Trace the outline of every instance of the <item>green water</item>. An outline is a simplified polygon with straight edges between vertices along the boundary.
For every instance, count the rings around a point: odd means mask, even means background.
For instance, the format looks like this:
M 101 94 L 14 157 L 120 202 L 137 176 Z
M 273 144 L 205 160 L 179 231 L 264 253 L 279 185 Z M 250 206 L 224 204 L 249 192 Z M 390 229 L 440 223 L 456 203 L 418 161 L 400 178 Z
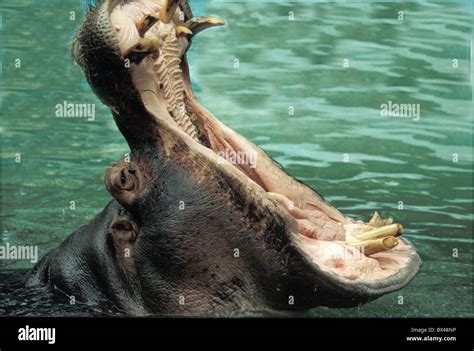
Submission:
M 472 164 L 472 102 L 470 53 L 472 10 L 469 5 L 458 3 L 319 3 L 195 2 L 191 0 L 196 15 L 215 14 L 227 20 L 227 26 L 203 33 L 194 41 L 190 56 L 191 71 L 196 92 L 202 103 L 224 122 L 264 148 L 293 175 L 314 187 L 345 213 L 357 219 L 366 219 L 376 210 L 404 224 L 407 236 L 418 249 L 424 265 L 410 286 L 361 307 L 347 310 L 319 308 L 310 312 L 316 316 L 439 317 L 473 316 L 472 279 Z M 2 23 L 2 151 L 2 242 L 19 245 L 39 245 L 40 256 L 56 247 L 70 232 L 96 215 L 110 199 L 102 180 L 105 168 L 128 151 L 108 111 L 91 92 L 79 68 L 68 57 L 68 46 L 85 9 L 81 1 L 35 1 L 3 0 L 1 7 Z M 55 106 L 64 102 L 96 104 L 96 120 L 55 118 Z M 388 102 L 420 104 L 420 119 L 381 117 L 380 105 Z M 1 270 L 31 266 L 30 262 L 3 260 Z M 294 12 L 294 21 L 288 19 L 289 11 Z M 21 155 L 21 162 L 15 162 L 16 153 Z M 397 18 L 403 10 L 403 21 Z M 77 18 L 71 20 L 71 10 Z

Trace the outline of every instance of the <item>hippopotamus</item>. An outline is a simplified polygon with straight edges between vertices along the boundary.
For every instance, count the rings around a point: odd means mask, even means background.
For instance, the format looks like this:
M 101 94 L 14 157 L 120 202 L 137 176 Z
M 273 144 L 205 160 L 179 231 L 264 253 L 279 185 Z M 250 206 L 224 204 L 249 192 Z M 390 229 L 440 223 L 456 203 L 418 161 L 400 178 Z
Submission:
M 105 187 L 113 198 L 98 216 L 76 230 L 57 248 L 43 257 L 29 274 L 28 286 L 46 286 L 84 302 L 94 304 L 111 303 L 129 315 L 219 315 L 247 311 L 269 310 L 273 311 L 304 310 L 319 306 L 350 307 L 365 303 L 406 286 L 418 272 L 421 261 L 414 247 L 403 236 L 403 227 L 390 218 L 382 219 L 377 213 L 367 222 L 352 219 L 340 212 L 313 189 L 290 175 L 259 147 L 224 124 L 199 103 L 193 92 L 186 53 L 198 33 L 205 29 L 222 25 L 225 21 L 213 16 L 194 17 L 187 0 L 104 0 L 89 9 L 74 38 L 71 48 L 73 59 L 82 69 L 93 91 L 110 110 L 117 126 L 130 148 L 130 156 L 113 164 L 105 171 Z

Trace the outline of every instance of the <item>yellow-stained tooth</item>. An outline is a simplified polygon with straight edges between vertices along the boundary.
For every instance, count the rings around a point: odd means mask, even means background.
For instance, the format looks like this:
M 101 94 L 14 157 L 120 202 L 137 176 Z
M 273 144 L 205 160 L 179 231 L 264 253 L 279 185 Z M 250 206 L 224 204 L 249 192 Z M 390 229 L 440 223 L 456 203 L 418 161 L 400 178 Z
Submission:
M 139 41 L 135 46 L 133 50 L 135 52 L 150 52 L 150 53 L 159 51 L 160 45 L 160 41 L 158 38 L 154 37 L 148 37 L 150 38 L 146 38 L 139 40 Z
M 225 24 L 225 21 L 217 17 L 213 16 L 201 16 L 197 17 L 194 17 L 188 20 L 184 25 L 188 28 L 195 34 L 199 33 L 203 30 L 216 26 L 220 26 Z
M 393 223 L 393 218 L 389 217 L 390 218 L 387 218 L 383 220 L 383 224 L 384 226 L 389 225 Z
M 164 23 L 170 23 L 171 20 L 179 4 L 179 0 L 164 0 L 162 5 L 158 16 L 160 21 Z
M 402 234 L 403 234 L 403 226 L 400 224 L 393 224 L 389 225 L 374 229 L 354 236 L 359 241 L 364 241 L 366 240 L 382 238 L 392 236 L 398 236 Z
M 176 26 L 176 36 L 185 35 L 193 35 L 193 33 L 190 29 L 185 26 Z
M 381 218 L 377 211 L 375 211 L 372 217 L 368 223 L 368 225 L 374 227 L 378 227 L 380 226 Z
M 143 17 L 136 25 L 138 32 L 141 37 L 143 37 L 146 32 L 157 22 L 159 21 L 159 14 L 148 14 Z
M 369 226 L 376 227 L 376 228 L 392 224 L 393 223 L 393 219 L 392 218 L 382 219 L 378 213 L 379 212 L 375 211 L 373 216 L 368 223 Z
M 371 255 L 379 252 L 386 251 L 393 248 L 398 245 L 398 240 L 393 236 L 389 236 L 387 237 L 371 240 L 362 241 L 358 243 L 352 245 L 362 249 L 365 255 Z

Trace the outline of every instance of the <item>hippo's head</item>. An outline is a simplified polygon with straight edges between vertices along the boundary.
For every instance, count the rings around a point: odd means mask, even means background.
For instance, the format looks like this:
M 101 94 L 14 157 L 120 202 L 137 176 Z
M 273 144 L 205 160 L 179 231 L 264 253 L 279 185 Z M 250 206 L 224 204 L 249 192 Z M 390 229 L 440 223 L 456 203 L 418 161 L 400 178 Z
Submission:
M 93 90 L 111 110 L 117 125 L 131 148 L 130 162 L 120 161 L 108 169 L 105 177 L 106 187 L 129 215 L 119 218 L 112 224 L 110 234 L 114 242 L 118 261 L 128 276 L 139 286 L 146 309 L 151 312 L 178 313 L 216 313 L 247 309 L 304 309 L 320 305 L 341 307 L 354 306 L 405 286 L 418 272 L 420 260 L 413 247 L 401 237 L 403 227 L 375 215 L 369 223 L 351 220 L 329 204 L 315 191 L 290 176 L 258 147 L 223 124 L 199 104 L 192 91 L 186 56 L 192 38 L 203 29 L 224 23 L 216 17 L 193 17 L 186 0 L 104 0 L 89 11 L 73 42 L 72 51 L 75 60 L 82 68 Z

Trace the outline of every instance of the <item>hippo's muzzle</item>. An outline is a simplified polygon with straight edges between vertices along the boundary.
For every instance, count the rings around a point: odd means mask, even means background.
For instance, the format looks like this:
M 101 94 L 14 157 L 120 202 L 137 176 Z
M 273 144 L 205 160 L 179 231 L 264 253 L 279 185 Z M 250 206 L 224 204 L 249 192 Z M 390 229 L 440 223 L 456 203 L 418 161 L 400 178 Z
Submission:
M 131 217 L 110 225 L 107 233 L 114 241 L 118 263 L 133 282 L 146 311 L 173 313 L 225 312 L 252 308 L 303 309 L 318 305 L 342 307 L 360 304 L 405 286 L 416 274 L 421 262 L 413 247 L 402 237 L 403 227 L 375 214 L 368 223 L 353 220 L 345 216 L 309 187 L 290 176 L 261 149 L 223 124 L 198 102 L 192 91 L 186 54 L 194 35 L 204 29 L 225 24 L 216 17 L 193 17 L 186 1 L 172 0 L 147 0 L 133 1 L 105 0 L 91 10 L 78 31 L 72 47 L 73 56 L 84 72 L 94 91 L 111 110 L 118 127 L 130 146 L 132 160 L 117 162 L 106 172 L 106 188 Z

